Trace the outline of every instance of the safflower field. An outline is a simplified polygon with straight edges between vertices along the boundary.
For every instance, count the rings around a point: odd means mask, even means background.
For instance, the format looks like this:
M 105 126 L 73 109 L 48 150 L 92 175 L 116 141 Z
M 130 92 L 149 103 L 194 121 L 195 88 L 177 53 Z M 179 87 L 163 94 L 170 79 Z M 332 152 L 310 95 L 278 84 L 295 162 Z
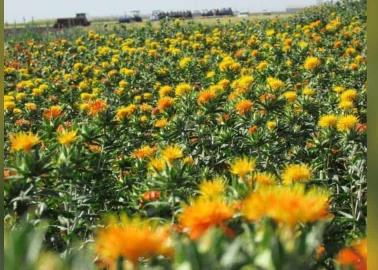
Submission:
M 362 1 L 345 1 L 311 8 L 293 16 L 232 22 L 202 23 L 196 21 L 164 20 L 156 27 L 149 24 L 133 28 L 116 28 L 104 31 L 94 29 L 78 30 L 56 38 L 37 36 L 32 39 L 8 39 L 5 44 L 5 167 L 4 172 L 6 217 L 5 265 L 7 269 L 317 269 L 366 269 L 367 170 L 366 69 L 366 3 Z

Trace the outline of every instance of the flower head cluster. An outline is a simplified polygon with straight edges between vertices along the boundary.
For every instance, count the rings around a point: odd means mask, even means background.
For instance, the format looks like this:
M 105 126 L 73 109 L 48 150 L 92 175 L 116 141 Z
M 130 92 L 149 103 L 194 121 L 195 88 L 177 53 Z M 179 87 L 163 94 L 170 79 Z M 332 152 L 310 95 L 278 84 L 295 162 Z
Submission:
M 205 180 L 200 185 L 200 196 L 191 202 L 190 204 L 183 207 L 183 211 L 179 218 L 179 223 L 182 228 L 193 239 L 197 239 L 207 232 L 210 228 L 217 227 L 222 228 L 225 232 L 229 232 L 231 230 L 224 224 L 233 217 L 235 211 L 234 207 L 225 201 L 225 193 L 226 185 L 223 179 L 217 178 L 210 181 Z
M 118 258 L 123 258 L 129 261 L 133 264 L 137 264 L 140 259 L 146 259 L 155 257 L 161 255 L 169 257 L 173 255 L 173 250 L 170 239 L 169 232 L 166 227 L 160 227 L 155 225 L 150 222 L 136 218 L 132 219 L 122 216 L 119 222 L 115 217 L 111 217 L 109 224 L 104 228 L 99 230 L 95 241 L 96 247 L 96 252 L 101 260 L 105 265 L 112 266 L 116 263 Z
M 292 186 L 267 186 L 258 188 L 256 191 L 251 193 L 242 203 L 242 212 L 249 221 L 257 221 L 265 217 L 271 218 L 277 222 L 287 225 L 293 226 L 299 223 L 305 223 L 318 221 L 329 217 L 329 194 L 321 190 L 313 189 L 306 191 L 304 186 L 299 184 Z

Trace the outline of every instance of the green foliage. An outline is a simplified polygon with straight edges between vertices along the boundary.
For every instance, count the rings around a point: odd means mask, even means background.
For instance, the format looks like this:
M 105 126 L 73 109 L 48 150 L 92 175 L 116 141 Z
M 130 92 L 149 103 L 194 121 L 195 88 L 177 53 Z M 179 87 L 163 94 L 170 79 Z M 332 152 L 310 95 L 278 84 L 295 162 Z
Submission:
M 275 19 L 243 20 L 233 23 L 202 24 L 196 21 L 163 20 L 157 29 L 151 23 L 133 28 L 123 26 L 87 32 L 84 28 L 45 34 L 26 28 L 24 35 L 7 39 L 5 46 L 5 195 L 6 217 L 15 225 L 7 234 L 6 266 L 17 270 L 17 263 L 24 262 L 23 269 L 39 269 L 40 260 L 51 261 L 59 269 L 95 269 L 95 257 L 86 243 L 93 241 L 104 215 L 123 212 L 176 226 L 183 209 L 199 194 L 198 185 L 205 179 L 224 178 L 227 188 L 226 197 L 228 201 L 242 200 L 259 186 L 251 182 L 256 171 L 269 173 L 277 178 L 276 185 L 282 185 L 282 173 L 289 164 L 308 164 L 312 172 L 311 179 L 306 179 L 306 189 L 315 186 L 328 190 L 332 194 L 330 211 L 334 218 L 328 223 L 299 224 L 290 233 L 271 220 L 248 222 L 238 213 L 227 223 L 235 234 L 232 238 L 222 229 L 214 229 L 199 240 L 192 240 L 182 231 L 174 233 L 175 256 L 171 259 L 157 258 L 142 260 L 140 267 L 150 269 L 332 269 L 335 255 L 347 244 L 366 235 L 367 200 L 366 163 L 366 1 L 341 1 L 306 10 L 298 15 Z M 239 177 L 230 173 L 230 161 L 242 156 L 256 158 L 256 167 L 249 177 Z M 321 117 L 330 114 L 338 116 L 353 115 L 359 119 L 348 128 L 322 127 L 318 124 Z M 40 141 L 31 147 L 23 144 L 18 152 L 10 135 L 28 131 L 37 135 Z M 352 109 L 340 106 L 341 94 L 334 90 L 336 86 L 352 90 Z M 164 148 L 174 144 L 183 152 L 172 160 L 164 157 Z M 76 131 L 73 141 L 62 143 L 59 139 L 63 130 Z M 310 55 L 321 61 L 313 70 L 303 66 Z M 251 100 L 251 108 L 244 113 L 236 107 L 240 100 Z M 216 94 L 204 102 L 198 102 L 203 91 L 212 89 Z M 270 77 L 280 79 L 282 86 L 275 90 L 267 82 Z M 188 93 L 180 94 L 177 88 L 182 82 L 190 85 Z M 316 250 L 322 243 L 326 249 L 324 257 L 316 258 Z M 61 112 L 50 118 L 48 112 L 54 106 L 60 106 Z M 170 96 L 173 104 L 162 104 L 163 96 Z M 153 158 L 161 162 L 161 169 L 152 167 Z M 171 86 L 171 90 L 164 94 L 160 93 L 162 86 Z M 29 223 L 22 222 L 22 217 L 29 213 Z M 119 269 L 129 261 L 119 259 Z M 156 123 L 163 119 L 167 123 L 159 127 Z M 311 88 L 313 93 L 305 94 L 305 88 Z M 294 93 L 292 101 L 286 96 Z M 266 62 L 266 68 L 259 67 Z

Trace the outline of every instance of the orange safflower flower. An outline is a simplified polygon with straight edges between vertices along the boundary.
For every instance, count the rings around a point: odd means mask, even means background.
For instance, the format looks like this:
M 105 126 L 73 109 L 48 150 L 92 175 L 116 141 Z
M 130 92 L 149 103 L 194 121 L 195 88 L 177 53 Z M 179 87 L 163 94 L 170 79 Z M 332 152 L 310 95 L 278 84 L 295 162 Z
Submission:
M 216 91 L 213 89 L 206 89 L 208 90 L 204 90 L 199 93 L 198 96 L 197 100 L 198 104 L 203 104 L 207 103 L 212 100 L 216 97 Z
M 19 119 L 18 118 L 15 122 L 16 125 L 19 126 L 25 126 L 30 125 L 30 121 L 27 120 L 23 118 Z
M 165 110 L 173 105 L 174 99 L 170 97 L 166 96 L 161 98 L 158 100 L 158 102 L 157 106 L 160 111 L 165 111 Z
M 159 108 L 155 107 L 151 110 L 151 114 L 153 115 L 157 115 L 159 112 Z
M 45 119 L 51 120 L 56 118 L 60 116 L 62 112 L 62 110 L 61 106 L 57 105 L 54 105 L 49 108 L 45 110 L 44 109 L 43 115 Z
M 367 130 L 367 124 L 365 123 L 358 123 L 355 128 L 358 133 L 365 133 Z
M 153 191 L 148 191 L 144 193 L 143 192 L 142 199 L 144 202 L 151 201 L 159 200 L 160 196 L 161 196 L 161 192 L 159 191 L 151 190 Z
M 226 203 L 221 200 L 209 200 L 201 198 L 191 203 L 191 205 L 184 207 L 183 211 L 179 219 L 179 223 L 181 227 L 183 227 L 185 232 L 187 232 L 192 239 L 197 239 L 207 232 L 208 229 L 215 227 L 219 227 L 227 230 L 225 226 L 225 222 L 230 219 L 231 219 L 234 213 L 234 209 Z
M 253 102 L 249 100 L 240 100 L 236 105 L 236 109 L 240 115 L 244 115 L 251 110 L 252 106 L 253 106 Z
M 102 146 L 97 144 L 87 144 L 89 143 L 85 144 L 92 153 L 100 153 L 102 150 Z
M 147 259 L 162 255 L 170 258 L 173 254 L 169 233 L 167 227 L 159 227 L 148 221 L 135 218 L 134 219 L 130 219 L 125 216 L 122 216 L 120 221 L 117 221 L 113 216 L 108 226 L 98 231 L 95 241 L 95 249 L 101 262 L 107 266 L 114 267 L 116 264 L 119 257 L 126 259 L 134 265 L 136 265 L 140 259 Z
M 222 121 L 227 122 L 229 119 L 230 121 L 230 117 L 231 118 L 229 114 L 226 113 L 221 116 L 222 117 Z
M 368 240 L 364 239 L 354 244 L 350 247 L 342 249 L 339 253 L 336 258 L 337 262 L 342 266 L 353 266 L 355 270 L 367 270 L 367 241 Z
M 4 167 L 3 174 L 3 178 L 4 182 L 10 179 L 9 178 L 9 177 L 17 175 L 17 172 L 13 170 L 5 168 Z
M 107 104 L 106 101 L 99 99 L 98 99 L 94 101 L 89 103 L 88 114 L 89 115 L 93 116 L 97 116 L 98 114 L 102 112 L 107 108 Z
M 316 249 L 316 258 L 319 259 L 323 256 L 324 256 L 326 250 L 324 246 L 325 245 L 319 245 Z
M 277 97 L 273 94 L 269 93 L 264 93 L 266 94 L 262 94 L 259 98 L 261 102 L 266 102 L 272 100 L 273 100 Z
M 292 186 L 261 186 L 257 191 L 253 192 L 246 198 L 242 204 L 242 212 L 249 221 L 257 221 L 264 217 L 268 217 L 278 222 L 289 226 L 293 226 L 299 223 L 315 222 L 329 217 L 329 194 L 322 190 L 313 188 L 306 192 L 304 185 L 299 184 Z
M 256 125 L 254 125 L 249 128 L 248 129 L 248 133 L 251 135 L 256 133 L 258 128 Z
M 156 148 L 155 148 L 148 146 L 143 146 L 133 151 L 131 155 L 135 158 L 142 159 L 147 157 L 151 157 L 156 151 Z

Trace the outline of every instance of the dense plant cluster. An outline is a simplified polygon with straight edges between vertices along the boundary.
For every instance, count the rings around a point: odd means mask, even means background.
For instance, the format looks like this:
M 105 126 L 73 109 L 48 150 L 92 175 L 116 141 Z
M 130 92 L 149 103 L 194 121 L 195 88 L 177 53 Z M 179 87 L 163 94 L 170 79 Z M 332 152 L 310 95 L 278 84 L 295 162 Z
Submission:
M 88 32 L 76 38 L 67 37 L 53 40 L 10 40 L 5 45 L 5 184 L 6 222 L 12 231 L 7 239 L 9 269 L 20 260 L 25 261 L 25 269 L 123 269 L 143 268 L 152 269 L 327 269 L 352 266 L 356 269 L 366 269 L 366 242 L 358 239 L 365 238 L 366 216 L 366 28 L 365 4 L 361 2 L 336 3 L 313 8 L 293 17 L 244 21 L 236 23 L 203 24 L 193 21 L 163 21 L 158 29 L 150 25 L 111 32 Z M 23 254 L 17 254 L 17 244 L 27 239 L 34 243 L 33 247 L 22 245 Z M 64 260 L 49 252 L 38 256 L 43 238 L 43 249 L 62 253 Z M 33 233 L 30 224 L 44 228 Z M 25 214 L 28 223 L 18 226 Z

